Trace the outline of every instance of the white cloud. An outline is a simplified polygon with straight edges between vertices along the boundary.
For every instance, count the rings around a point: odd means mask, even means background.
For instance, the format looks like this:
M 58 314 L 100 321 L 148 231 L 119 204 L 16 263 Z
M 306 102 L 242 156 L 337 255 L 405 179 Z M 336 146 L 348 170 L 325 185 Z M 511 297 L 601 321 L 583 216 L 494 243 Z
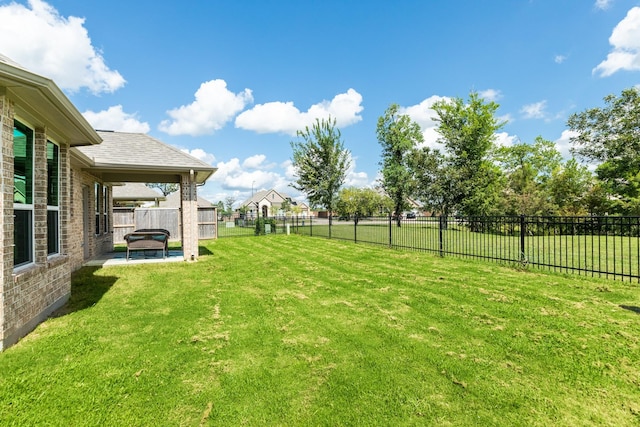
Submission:
M 355 187 L 360 188 L 369 186 L 370 184 L 367 172 L 356 172 L 356 158 L 350 156 L 351 163 L 346 175 L 345 180 L 344 187 Z
M 185 149 L 180 150 L 206 163 L 211 164 L 215 161 L 215 157 L 213 154 L 209 153 L 202 149 L 198 148 L 192 150 L 186 149 Z
M 285 177 L 289 180 L 293 182 L 297 177 L 296 173 L 296 169 L 293 165 L 293 162 L 289 159 L 287 160 L 281 164 L 281 166 L 285 171 Z
M 93 127 L 94 129 L 109 130 L 124 132 L 141 133 L 148 133 L 150 129 L 148 122 L 141 122 L 138 118 L 136 113 L 133 114 L 125 113 L 121 105 L 117 105 L 98 112 L 87 110 L 82 114 Z
M 224 190 L 247 190 L 252 188 L 256 191 L 260 189 L 268 189 L 278 187 L 282 188 L 287 186 L 289 181 L 277 172 L 258 169 L 249 171 L 245 166 L 247 160 L 241 163 L 238 158 L 234 158 L 226 162 L 219 162 L 216 166 L 219 170 L 208 180 L 219 184 Z
M 509 147 L 513 145 L 519 139 L 515 136 L 507 134 L 509 133 L 503 132 L 499 132 L 494 135 L 495 139 L 495 142 L 496 146 L 501 147 Z
M 593 69 L 593 74 L 598 74 L 602 77 L 607 77 L 621 70 L 634 71 L 640 71 L 640 7 L 635 7 L 629 10 L 625 18 L 616 25 L 608 41 L 612 45 L 613 49 L 608 55 L 606 59 Z
M 259 155 L 254 155 L 249 157 L 245 159 L 242 165 L 245 168 L 252 169 L 256 169 L 263 165 L 265 160 L 266 160 L 266 156 L 262 154 L 257 154 Z
M 488 90 L 480 91 L 478 94 L 480 97 L 488 101 L 496 101 L 501 98 L 502 98 L 502 94 L 501 91 L 493 89 L 486 89 Z
M 544 100 L 539 102 L 523 106 L 520 111 L 523 115 L 525 119 L 540 119 L 546 117 L 546 112 L 545 112 L 547 100 Z
M 562 133 L 560 138 L 555 141 L 556 147 L 561 154 L 564 159 L 570 159 L 572 156 L 570 149 L 572 145 L 570 139 L 578 135 L 578 133 L 574 131 L 568 130 L 564 130 Z
M 100 51 L 95 48 L 84 25 L 84 18 L 74 17 L 63 18 L 55 8 L 41 0 L 28 0 L 29 7 L 13 2 L 0 7 L 0 52 L 32 71 L 54 80 L 60 88 L 73 92 L 86 88 L 96 94 L 104 92 L 113 92 L 125 85 L 125 80 L 118 71 L 112 70 L 107 66 Z
M 567 58 L 565 55 L 556 55 L 554 58 L 554 62 L 558 63 L 556 64 L 561 64 L 565 62 Z
M 312 105 L 307 112 L 302 112 L 291 102 L 271 102 L 257 105 L 250 109 L 243 112 L 236 117 L 235 127 L 260 133 L 283 133 L 291 135 L 295 135 L 298 130 L 303 130 L 306 126 L 310 126 L 318 119 L 326 119 L 330 117 L 336 120 L 336 126 L 340 128 L 359 122 L 362 118 L 359 114 L 363 109 L 362 104 L 362 96 L 352 88 L 345 93 L 337 94 L 331 101 L 325 101 Z
M 402 107 L 399 109 L 399 113 L 408 115 L 412 121 L 416 122 L 421 128 L 423 135 L 425 145 L 433 148 L 442 149 L 441 145 L 437 141 L 440 136 L 437 130 L 438 122 L 434 119 L 437 117 L 437 113 L 431 108 L 436 102 L 449 100 L 451 98 L 434 95 L 424 100 L 419 104 L 407 107 Z
M 613 0 L 596 0 L 594 6 L 598 9 L 605 10 L 609 8 L 613 2 Z
M 195 100 L 190 104 L 167 111 L 172 120 L 165 120 L 160 123 L 159 129 L 171 135 L 186 135 L 197 136 L 211 134 L 220 129 L 248 104 L 254 101 L 250 88 L 236 94 L 228 90 L 226 82 L 220 79 L 203 82 L 195 94 Z

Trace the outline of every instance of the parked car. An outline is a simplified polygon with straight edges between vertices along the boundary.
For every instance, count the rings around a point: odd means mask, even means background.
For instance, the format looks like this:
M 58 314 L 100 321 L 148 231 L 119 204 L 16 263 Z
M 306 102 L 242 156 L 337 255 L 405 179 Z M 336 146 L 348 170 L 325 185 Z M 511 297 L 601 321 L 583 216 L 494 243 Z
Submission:
M 406 219 L 416 219 L 416 213 L 414 212 L 407 212 L 406 215 Z

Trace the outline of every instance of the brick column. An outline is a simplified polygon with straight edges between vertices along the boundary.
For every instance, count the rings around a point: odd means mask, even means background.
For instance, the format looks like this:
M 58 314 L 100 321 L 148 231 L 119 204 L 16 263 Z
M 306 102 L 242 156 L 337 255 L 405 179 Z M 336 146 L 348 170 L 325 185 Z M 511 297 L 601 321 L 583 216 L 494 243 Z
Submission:
M 183 174 L 181 177 L 181 202 L 182 224 L 182 247 L 185 260 L 196 261 L 198 258 L 198 221 L 197 198 L 197 189 L 196 184 L 190 174 Z
M 34 209 L 34 227 L 35 263 L 39 265 L 46 265 L 47 257 L 47 168 L 46 147 L 47 141 L 46 134 L 46 130 L 42 128 L 36 128 L 34 134 L 34 173 L 33 177 L 34 187 L 33 201 Z
M 0 162 L 0 186 L 3 190 L 0 194 L 0 228 L 3 236 L 0 240 L 0 257 L 1 261 L 0 276 L 0 351 L 2 350 L 7 328 L 7 323 L 5 315 L 7 301 L 5 296 L 12 286 L 13 256 L 13 173 L 14 169 L 13 158 L 13 124 L 14 117 L 13 104 L 6 97 L 4 88 L 0 88 L 0 139 L 1 143 Z

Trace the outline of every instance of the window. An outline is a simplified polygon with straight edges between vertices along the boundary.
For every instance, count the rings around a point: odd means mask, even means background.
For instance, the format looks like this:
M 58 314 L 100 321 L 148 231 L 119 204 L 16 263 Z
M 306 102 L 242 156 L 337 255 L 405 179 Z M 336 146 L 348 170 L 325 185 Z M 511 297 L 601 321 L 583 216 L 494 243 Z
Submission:
M 59 190 L 60 174 L 59 151 L 59 146 L 50 141 L 47 141 L 47 255 L 59 253 Z
M 34 257 L 33 228 L 33 131 L 17 121 L 14 121 L 13 141 L 14 149 L 14 266 L 20 266 L 33 262 Z
M 102 207 L 104 220 L 103 221 L 103 231 L 105 234 L 109 232 L 109 223 L 108 219 L 109 207 L 109 190 L 108 192 L 109 187 L 107 186 L 102 186 L 103 194 L 103 200 Z
M 100 210 L 101 190 L 101 185 L 95 181 L 94 186 L 94 192 L 95 214 L 95 234 L 99 236 L 101 228 L 100 225 L 100 220 L 101 214 Z

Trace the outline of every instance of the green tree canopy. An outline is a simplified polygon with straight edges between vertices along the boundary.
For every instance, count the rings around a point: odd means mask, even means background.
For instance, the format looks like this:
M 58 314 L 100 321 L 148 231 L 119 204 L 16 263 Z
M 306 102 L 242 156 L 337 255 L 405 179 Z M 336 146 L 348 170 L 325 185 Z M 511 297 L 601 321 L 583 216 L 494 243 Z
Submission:
M 344 148 L 340 131 L 336 126 L 336 120 L 317 119 L 311 128 L 305 127 L 305 131 L 298 131 L 297 136 L 303 140 L 291 142 L 293 151 L 292 162 L 296 172 L 297 178 L 292 187 L 307 194 L 308 199 L 312 206 L 322 205 L 329 211 L 330 215 L 335 207 L 335 199 L 338 191 L 343 184 L 346 177 L 346 173 L 351 163 L 349 151 Z
M 601 108 L 592 108 L 570 116 L 567 123 L 569 129 L 576 133 L 571 139 L 573 145 L 572 151 L 580 157 L 597 164 L 596 175 L 603 184 L 603 188 L 609 193 L 613 202 L 610 207 L 617 213 L 638 215 L 640 210 L 640 88 L 624 89 L 620 96 L 610 95 L 604 98 L 605 106 Z
M 552 200 L 547 183 L 562 164 L 562 157 L 553 142 L 546 140 L 539 136 L 533 144 L 523 143 L 518 143 L 511 146 L 500 147 L 495 150 L 495 159 L 499 162 L 506 177 L 506 186 L 503 197 L 505 214 L 550 215 L 556 210 Z
M 339 215 L 351 217 L 357 222 L 359 217 L 371 216 L 390 211 L 392 203 L 388 196 L 383 195 L 371 188 L 361 188 L 350 187 L 341 189 L 338 195 L 338 200 L 336 205 L 336 209 Z
M 594 185 L 593 176 L 586 166 L 580 164 L 573 158 L 554 169 L 550 178 L 547 183 L 547 188 L 553 204 L 556 210 L 554 214 L 573 216 L 580 215 L 585 215 L 594 211 L 589 207 L 590 197 L 594 204 L 597 196 L 592 190 Z M 596 204 L 591 208 L 596 208 Z M 603 203 L 599 200 L 598 204 Z
M 408 115 L 399 114 L 399 108 L 398 104 L 392 104 L 378 120 L 377 127 L 377 138 L 382 147 L 381 172 L 381 186 L 391 199 L 393 203 L 393 209 L 397 216 L 397 225 L 401 226 L 400 215 L 407 206 L 407 199 L 413 196 L 415 189 L 415 183 L 410 165 L 411 153 L 424 141 L 419 125 L 411 120 Z
M 499 122 L 495 116 L 498 105 L 494 102 L 486 102 L 476 92 L 471 92 L 467 102 L 459 98 L 438 101 L 432 107 L 436 114 L 435 120 L 439 123 L 437 131 L 441 135 L 438 141 L 443 147 L 443 152 L 425 147 L 414 153 L 411 163 L 418 185 L 418 196 L 428 207 L 437 209 L 441 214 L 448 215 L 453 212 L 464 215 L 485 215 L 495 213 L 499 207 L 503 184 L 501 171 L 492 160 L 490 156 L 494 149 L 495 134 L 505 123 Z

